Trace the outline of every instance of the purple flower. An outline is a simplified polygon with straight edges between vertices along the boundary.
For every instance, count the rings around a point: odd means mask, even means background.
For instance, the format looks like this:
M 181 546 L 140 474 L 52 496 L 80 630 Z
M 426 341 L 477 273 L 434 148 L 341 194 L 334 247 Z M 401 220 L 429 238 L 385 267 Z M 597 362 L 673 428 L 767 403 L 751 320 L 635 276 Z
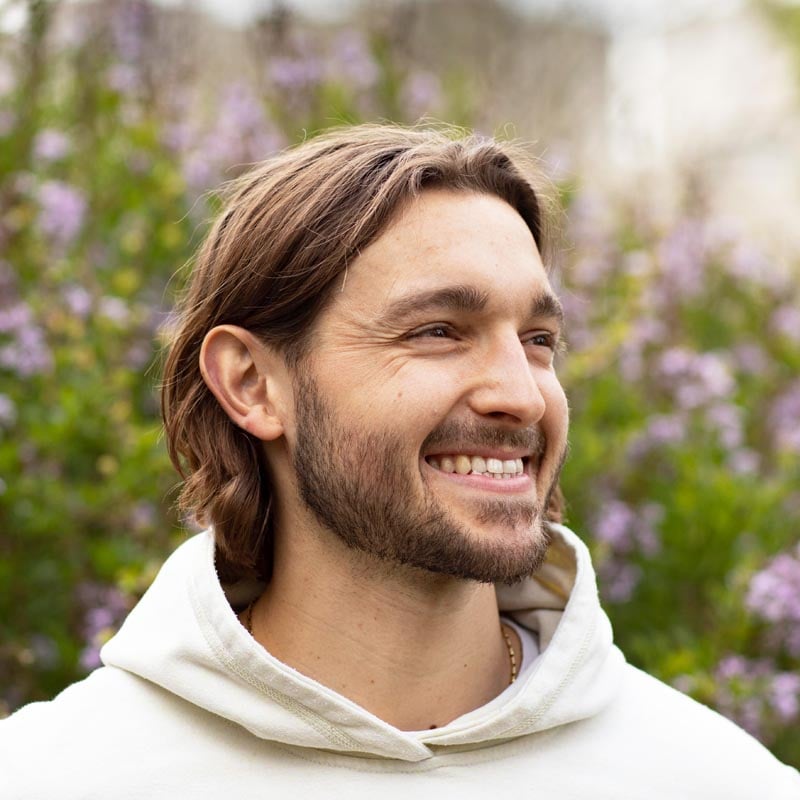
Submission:
M 773 677 L 770 689 L 770 703 L 782 721 L 791 722 L 795 720 L 800 712 L 800 676 L 794 673 L 780 672 Z
M 271 60 L 269 68 L 269 75 L 273 84 L 281 91 L 294 94 L 305 91 L 318 85 L 323 77 L 323 65 L 320 59 L 312 54 L 305 56 L 277 57 Z
M 609 243 L 612 239 L 612 220 L 610 204 L 602 197 L 584 192 L 576 197 L 570 208 L 569 220 L 570 238 L 579 244 L 581 249 L 588 249 L 603 250 L 609 248 Z
M 635 551 L 647 557 L 651 557 L 660 551 L 661 541 L 656 529 L 663 518 L 664 510 L 658 503 L 648 503 L 636 509 L 617 499 L 613 499 L 603 504 L 594 524 L 595 534 L 598 540 L 608 545 L 614 555 L 629 554 Z
M 603 594 L 609 603 L 622 603 L 629 600 L 642 577 L 642 569 L 637 565 L 625 563 L 614 559 L 610 559 L 601 565 L 599 571 L 600 584 Z
M 642 378 L 644 362 L 643 356 L 645 348 L 649 345 L 661 343 L 666 335 L 666 330 L 663 322 L 655 318 L 647 316 L 640 317 L 634 321 L 627 337 L 620 350 L 619 365 L 622 376 L 629 382 L 634 382 Z
M 38 199 L 40 207 L 39 224 L 44 235 L 60 246 L 65 247 L 72 243 L 83 225 L 87 204 L 84 194 L 77 188 L 61 181 L 51 180 L 41 184 L 38 193 Z
M 763 375 L 769 367 L 769 358 L 763 348 L 756 344 L 742 344 L 734 347 L 732 353 L 734 362 L 739 369 L 746 373 L 757 375 Z
M 589 344 L 590 333 L 586 325 L 586 321 L 590 311 L 589 301 L 585 297 L 568 290 L 560 293 L 560 297 L 565 314 L 566 324 L 566 334 L 571 348 L 578 349 Z
M 800 544 L 794 554 L 782 553 L 773 558 L 765 568 L 755 574 L 751 580 L 746 601 L 748 607 L 764 619 L 773 623 L 786 621 L 800 624 Z
M 263 160 L 285 143 L 273 127 L 266 114 L 261 100 L 244 83 L 235 83 L 226 87 L 220 99 L 220 112 L 214 128 L 204 133 L 197 131 L 187 126 L 174 129 L 171 134 L 171 144 L 185 153 L 182 166 L 185 180 L 193 190 L 202 190 L 217 182 L 224 171 L 235 165 Z
M 703 224 L 699 220 L 687 219 L 677 225 L 663 240 L 657 248 L 657 252 L 662 271 L 666 279 L 665 286 L 669 287 L 670 291 L 680 297 L 694 297 L 703 290 L 708 251 Z
M 90 311 L 92 306 L 92 295 L 84 288 L 77 285 L 72 285 L 65 287 L 62 291 L 62 295 L 68 308 L 73 315 L 82 319 L 86 318 Z
M 45 162 L 51 162 L 59 160 L 63 158 L 71 152 L 71 143 L 69 139 L 63 132 L 53 129 L 46 129 L 39 132 L 34 140 L 33 147 L 33 154 L 34 158 Z
M 266 126 L 266 121 L 263 104 L 246 84 L 238 82 L 228 85 L 224 91 L 220 105 L 221 116 L 230 130 L 238 131 L 244 134 L 251 134 L 261 130 Z
M 639 550 L 645 557 L 653 557 L 661 551 L 661 539 L 657 529 L 664 517 L 664 509 L 659 503 L 645 503 L 640 510 L 634 533 Z
M 170 123 L 165 127 L 163 135 L 163 141 L 166 147 L 171 150 L 179 153 L 188 150 L 194 139 L 196 134 L 193 126 L 185 119 L 181 119 Z
M 728 655 L 720 660 L 712 676 L 716 684 L 715 703 L 719 711 L 767 743 L 773 738 L 776 731 L 795 721 L 800 713 L 800 677 L 795 673 L 776 671 L 774 662 L 768 658 L 749 659 L 739 655 Z
M 658 363 L 659 371 L 667 387 L 673 394 L 679 406 L 683 409 L 690 410 L 720 398 L 727 398 L 733 391 L 736 385 L 726 358 L 715 352 L 698 353 L 682 348 L 671 348 L 663 353 Z
M 785 280 L 776 268 L 775 264 L 758 248 L 747 242 L 738 242 L 731 252 L 727 265 L 729 274 L 735 278 L 779 291 L 784 288 Z
M 19 326 L 14 332 L 14 336 L 10 342 L 0 347 L 0 366 L 14 371 L 21 377 L 27 377 L 48 371 L 52 366 L 52 356 L 42 330 L 31 322 Z
M 791 452 L 800 453 L 800 380 L 796 380 L 788 386 L 786 390 L 775 399 L 768 413 L 768 419 L 772 432 L 776 447 Z
M 104 607 L 92 608 L 87 611 L 84 618 L 84 625 L 87 630 L 91 630 L 94 634 L 110 627 L 114 624 L 114 615 L 111 609 Z
M 100 299 L 98 306 L 98 310 L 100 314 L 116 324 L 123 326 L 129 321 L 131 313 L 129 308 L 125 302 L 120 298 L 112 296 L 105 296 Z
M 126 366 L 138 372 L 150 359 L 153 354 L 152 346 L 144 342 L 136 342 L 128 349 L 125 355 L 125 362 Z
M 685 439 L 687 428 L 687 420 L 679 414 L 663 414 L 651 417 L 646 427 L 629 445 L 628 452 L 632 459 L 641 458 L 654 450 L 682 443 Z
M 711 426 L 716 429 L 720 441 L 729 451 L 741 447 L 744 438 L 743 423 L 743 411 L 740 406 L 730 403 L 720 403 L 708 408 L 705 413 L 706 419 Z
M 339 35 L 335 41 L 330 78 L 335 79 L 343 79 L 349 84 L 360 90 L 371 88 L 376 82 L 379 75 L 378 67 L 371 53 L 367 42 L 362 34 L 353 30 L 348 30 Z
M 101 645 L 92 643 L 92 644 L 86 646 L 81 652 L 79 659 L 79 664 L 86 672 L 90 672 L 95 669 L 101 666 L 102 662 L 100 658 L 100 653 Z
M 151 503 L 143 501 L 138 503 L 132 508 L 129 519 L 131 527 L 137 531 L 145 530 L 155 525 L 157 521 L 157 512 L 155 506 Z
M 717 679 L 728 681 L 732 678 L 736 678 L 749 675 L 750 662 L 742 656 L 737 654 L 724 656 L 718 664 L 715 672 Z
M 140 84 L 140 78 L 138 69 L 131 64 L 113 64 L 108 70 L 106 77 L 107 85 L 113 90 L 121 94 L 128 95 L 134 93 Z
M 0 309 L 0 333 L 12 333 L 25 326 L 32 324 L 33 318 L 30 307 L 24 303 L 19 302 L 5 309 Z
M 602 506 L 594 527 L 596 538 L 610 545 L 613 550 L 620 552 L 627 552 L 632 548 L 631 529 L 636 520 L 636 516 L 632 508 L 620 500 L 612 500 Z
M 659 370 L 664 377 L 671 378 L 677 377 L 689 372 L 693 363 L 694 355 L 692 352 L 684 348 L 675 347 L 665 350 L 662 354 L 659 360 Z
M 750 475 L 755 474 L 759 471 L 761 464 L 761 460 L 758 453 L 746 448 L 736 450 L 729 455 L 728 460 L 728 465 L 732 472 L 741 475 Z
M 571 265 L 570 277 L 578 286 L 590 288 L 604 284 L 617 265 L 613 253 L 597 250 L 580 257 Z
M 100 666 L 101 661 L 99 655 L 101 647 L 112 635 L 129 609 L 128 599 L 116 587 L 88 582 L 79 585 L 76 590 L 78 601 L 84 608 L 82 636 L 86 644 L 80 656 L 81 666 L 88 671 Z
M 138 62 L 142 58 L 146 34 L 152 15 L 150 4 L 147 0 L 125 0 L 115 6 L 115 13 L 112 18 L 111 23 L 112 37 L 118 54 L 123 61 L 130 62 Z
M 785 337 L 796 344 L 800 344 L 800 309 L 792 305 L 779 306 L 773 313 L 770 322 L 770 328 L 776 333 Z
M 442 92 L 439 80 L 434 74 L 427 72 L 415 72 L 407 80 L 402 90 L 402 101 L 410 116 L 416 118 L 432 113 L 442 105 Z

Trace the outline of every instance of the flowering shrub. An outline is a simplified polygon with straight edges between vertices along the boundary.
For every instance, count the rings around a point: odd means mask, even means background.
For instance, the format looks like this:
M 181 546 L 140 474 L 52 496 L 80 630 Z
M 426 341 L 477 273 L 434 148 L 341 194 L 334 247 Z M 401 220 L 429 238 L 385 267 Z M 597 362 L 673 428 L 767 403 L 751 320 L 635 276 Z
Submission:
M 800 326 L 795 325 L 800 299 L 799 279 L 785 265 L 773 264 L 722 224 L 695 216 L 659 228 L 637 209 L 608 222 L 609 210 L 579 197 L 569 209 L 574 250 L 564 269 L 561 293 L 567 310 L 570 351 L 560 368 L 571 402 L 571 453 L 563 480 L 572 525 L 591 539 L 603 594 L 623 650 L 632 661 L 735 719 L 793 763 L 800 763 L 800 552 L 797 544 L 800 525 Z
M 467 122 L 467 111 L 445 91 L 446 81 L 405 64 L 385 36 L 346 31 L 319 41 L 311 32 L 288 29 L 260 62 L 261 74 L 209 86 L 179 78 L 173 64 L 159 62 L 155 11 L 144 0 L 123 0 L 112 5 L 88 4 L 66 25 L 47 25 L 53 6 L 39 4 L 43 16 L 24 39 L 8 43 L 0 53 L 0 587 L 0 713 L 54 693 L 98 665 L 98 651 L 152 579 L 162 559 L 186 533 L 171 509 L 176 479 L 160 442 L 156 392 L 158 339 L 185 264 L 217 204 L 211 189 L 249 163 L 333 121 L 385 118 L 408 121 L 427 113 Z M 661 228 L 639 209 L 614 209 L 564 186 L 572 244 L 558 273 L 568 320 L 569 355 L 558 365 L 572 405 L 571 455 L 563 478 L 570 524 L 589 540 L 619 643 L 632 661 L 739 721 L 790 763 L 800 764 L 799 603 L 800 325 L 797 279 L 714 221 L 695 216 Z

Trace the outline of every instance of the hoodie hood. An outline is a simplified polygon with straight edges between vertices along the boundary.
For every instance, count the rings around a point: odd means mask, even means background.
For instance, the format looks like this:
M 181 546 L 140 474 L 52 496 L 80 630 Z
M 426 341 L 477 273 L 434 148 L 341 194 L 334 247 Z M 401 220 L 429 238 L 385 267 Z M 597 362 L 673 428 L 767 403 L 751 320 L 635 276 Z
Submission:
M 551 525 L 553 539 L 544 564 L 532 577 L 515 586 L 497 586 L 499 610 L 538 635 L 541 653 L 519 679 L 522 684 L 507 702 L 476 710 L 432 731 L 400 731 L 339 694 L 274 658 L 245 631 L 231 605 L 246 605 L 257 586 L 222 587 L 215 570 L 213 533 L 208 530 L 189 539 L 166 561 L 153 584 L 100 655 L 105 665 L 122 669 L 154 683 L 186 701 L 245 728 L 256 737 L 288 745 L 353 755 L 417 762 L 443 754 L 489 746 L 596 715 L 615 698 L 622 680 L 625 659 L 613 643 L 610 623 L 599 603 L 595 578 L 587 548 L 567 527 Z

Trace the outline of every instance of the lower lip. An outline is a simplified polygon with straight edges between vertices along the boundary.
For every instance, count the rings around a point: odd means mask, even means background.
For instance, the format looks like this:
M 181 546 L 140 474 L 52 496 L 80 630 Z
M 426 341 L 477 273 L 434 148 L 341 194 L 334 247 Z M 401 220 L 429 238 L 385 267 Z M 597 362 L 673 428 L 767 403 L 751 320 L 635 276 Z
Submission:
M 526 471 L 507 479 L 497 479 L 484 475 L 451 473 L 442 471 L 433 467 L 423 459 L 424 464 L 427 470 L 448 481 L 471 488 L 499 493 L 517 493 L 529 491 L 534 485 L 531 477 Z

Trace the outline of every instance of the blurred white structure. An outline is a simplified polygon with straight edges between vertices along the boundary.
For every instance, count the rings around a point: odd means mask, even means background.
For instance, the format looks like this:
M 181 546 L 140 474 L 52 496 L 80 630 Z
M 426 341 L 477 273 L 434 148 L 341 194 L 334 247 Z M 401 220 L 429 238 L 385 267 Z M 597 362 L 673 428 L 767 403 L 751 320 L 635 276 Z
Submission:
M 779 249 L 800 246 L 800 228 L 795 220 L 800 209 L 800 126 L 798 117 L 797 72 L 791 53 L 762 15 L 741 2 L 686 3 L 683 16 L 675 10 L 609 27 L 607 75 L 609 90 L 604 116 L 610 165 L 624 175 L 623 181 L 656 182 L 674 192 L 676 179 L 689 173 L 709 189 L 706 200 L 717 213 L 737 220 Z
M 166 7 L 194 10 L 205 8 L 233 29 L 226 32 L 214 25 L 202 33 L 204 45 L 186 50 L 186 58 L 194 58 L 201 69 L 220 74 L 246 67 L 247 49 L 231 44 L 254 19 L 282 5 L 306 15 L 308 25 L 335 25 L 358 12 L 358 24 L 378 24 L 400 39 L 413 64 L 436 74 L 467 72 L 480 98 L 476 123 L 483 130 L 509 121 L 518 136 L 538 141 L 547 155 L 588 184 L 609 186 L 652 206 L 669 209 L 690 200 L 730 220 L 768 244 L 773 254 L 800 249 L 800 146 L 798 70 L 789 48 L 751 1 L 738 0 L 406 0 L 156 0 Z M 22 6 L 21 0 L 11 0 L 9 8 Z
M 800 157 L 800 127 L 797 68 L 787 47 L 753 4 L 738 0 L 503 0 L 499 3 L 423 0 L 430 14 L 418 33 L 423 42 L 415 54 L 434 69 L 442 64 L 430 52 L 438 49 L 425 31 L 446 32 L 467 65 L 484 73 L 488 87 L 507 79 L 513 83 L 486 114 L 488 119 L 511 121 L 521 136 L 537 138 L 555 153 L 569 153 L 570 169 L 589 181 L 599 181 L 628 193 L 633 185 L 645 201 L 668 206 L 684 202 L 687 183 L 702 187 L 704 201 L 715 212 L 769 243 L 772 251 L 800 248 Z M 519 40 L 507 49 L 487 35 L 487 16 L 504 17 L 504 11 L 525 17 L 532 28 L 519 36 L 536 33 L 529 49 L 546 53 L 539 59 L 532 53 L 519 64 Z M 283 0 L 283 4 L 311 17 L 342 18 L 364 5 L 373 13 L 402 4 L 394 0 Z M 224 18 L 241 23 L 252 13 L 263 13 L 274 5 L 273 0 L 200 0 Z M 474 36 L 451 33 L 453 20 L 464 29 L 466 14 L 475 14 Z M 498 20 L 499 28 L 507 38 L 515 35 Z M 544 41 L 547 37 L 558 43 L 550 49 Z M 531 101 L 520 104 L 520 93 Z

